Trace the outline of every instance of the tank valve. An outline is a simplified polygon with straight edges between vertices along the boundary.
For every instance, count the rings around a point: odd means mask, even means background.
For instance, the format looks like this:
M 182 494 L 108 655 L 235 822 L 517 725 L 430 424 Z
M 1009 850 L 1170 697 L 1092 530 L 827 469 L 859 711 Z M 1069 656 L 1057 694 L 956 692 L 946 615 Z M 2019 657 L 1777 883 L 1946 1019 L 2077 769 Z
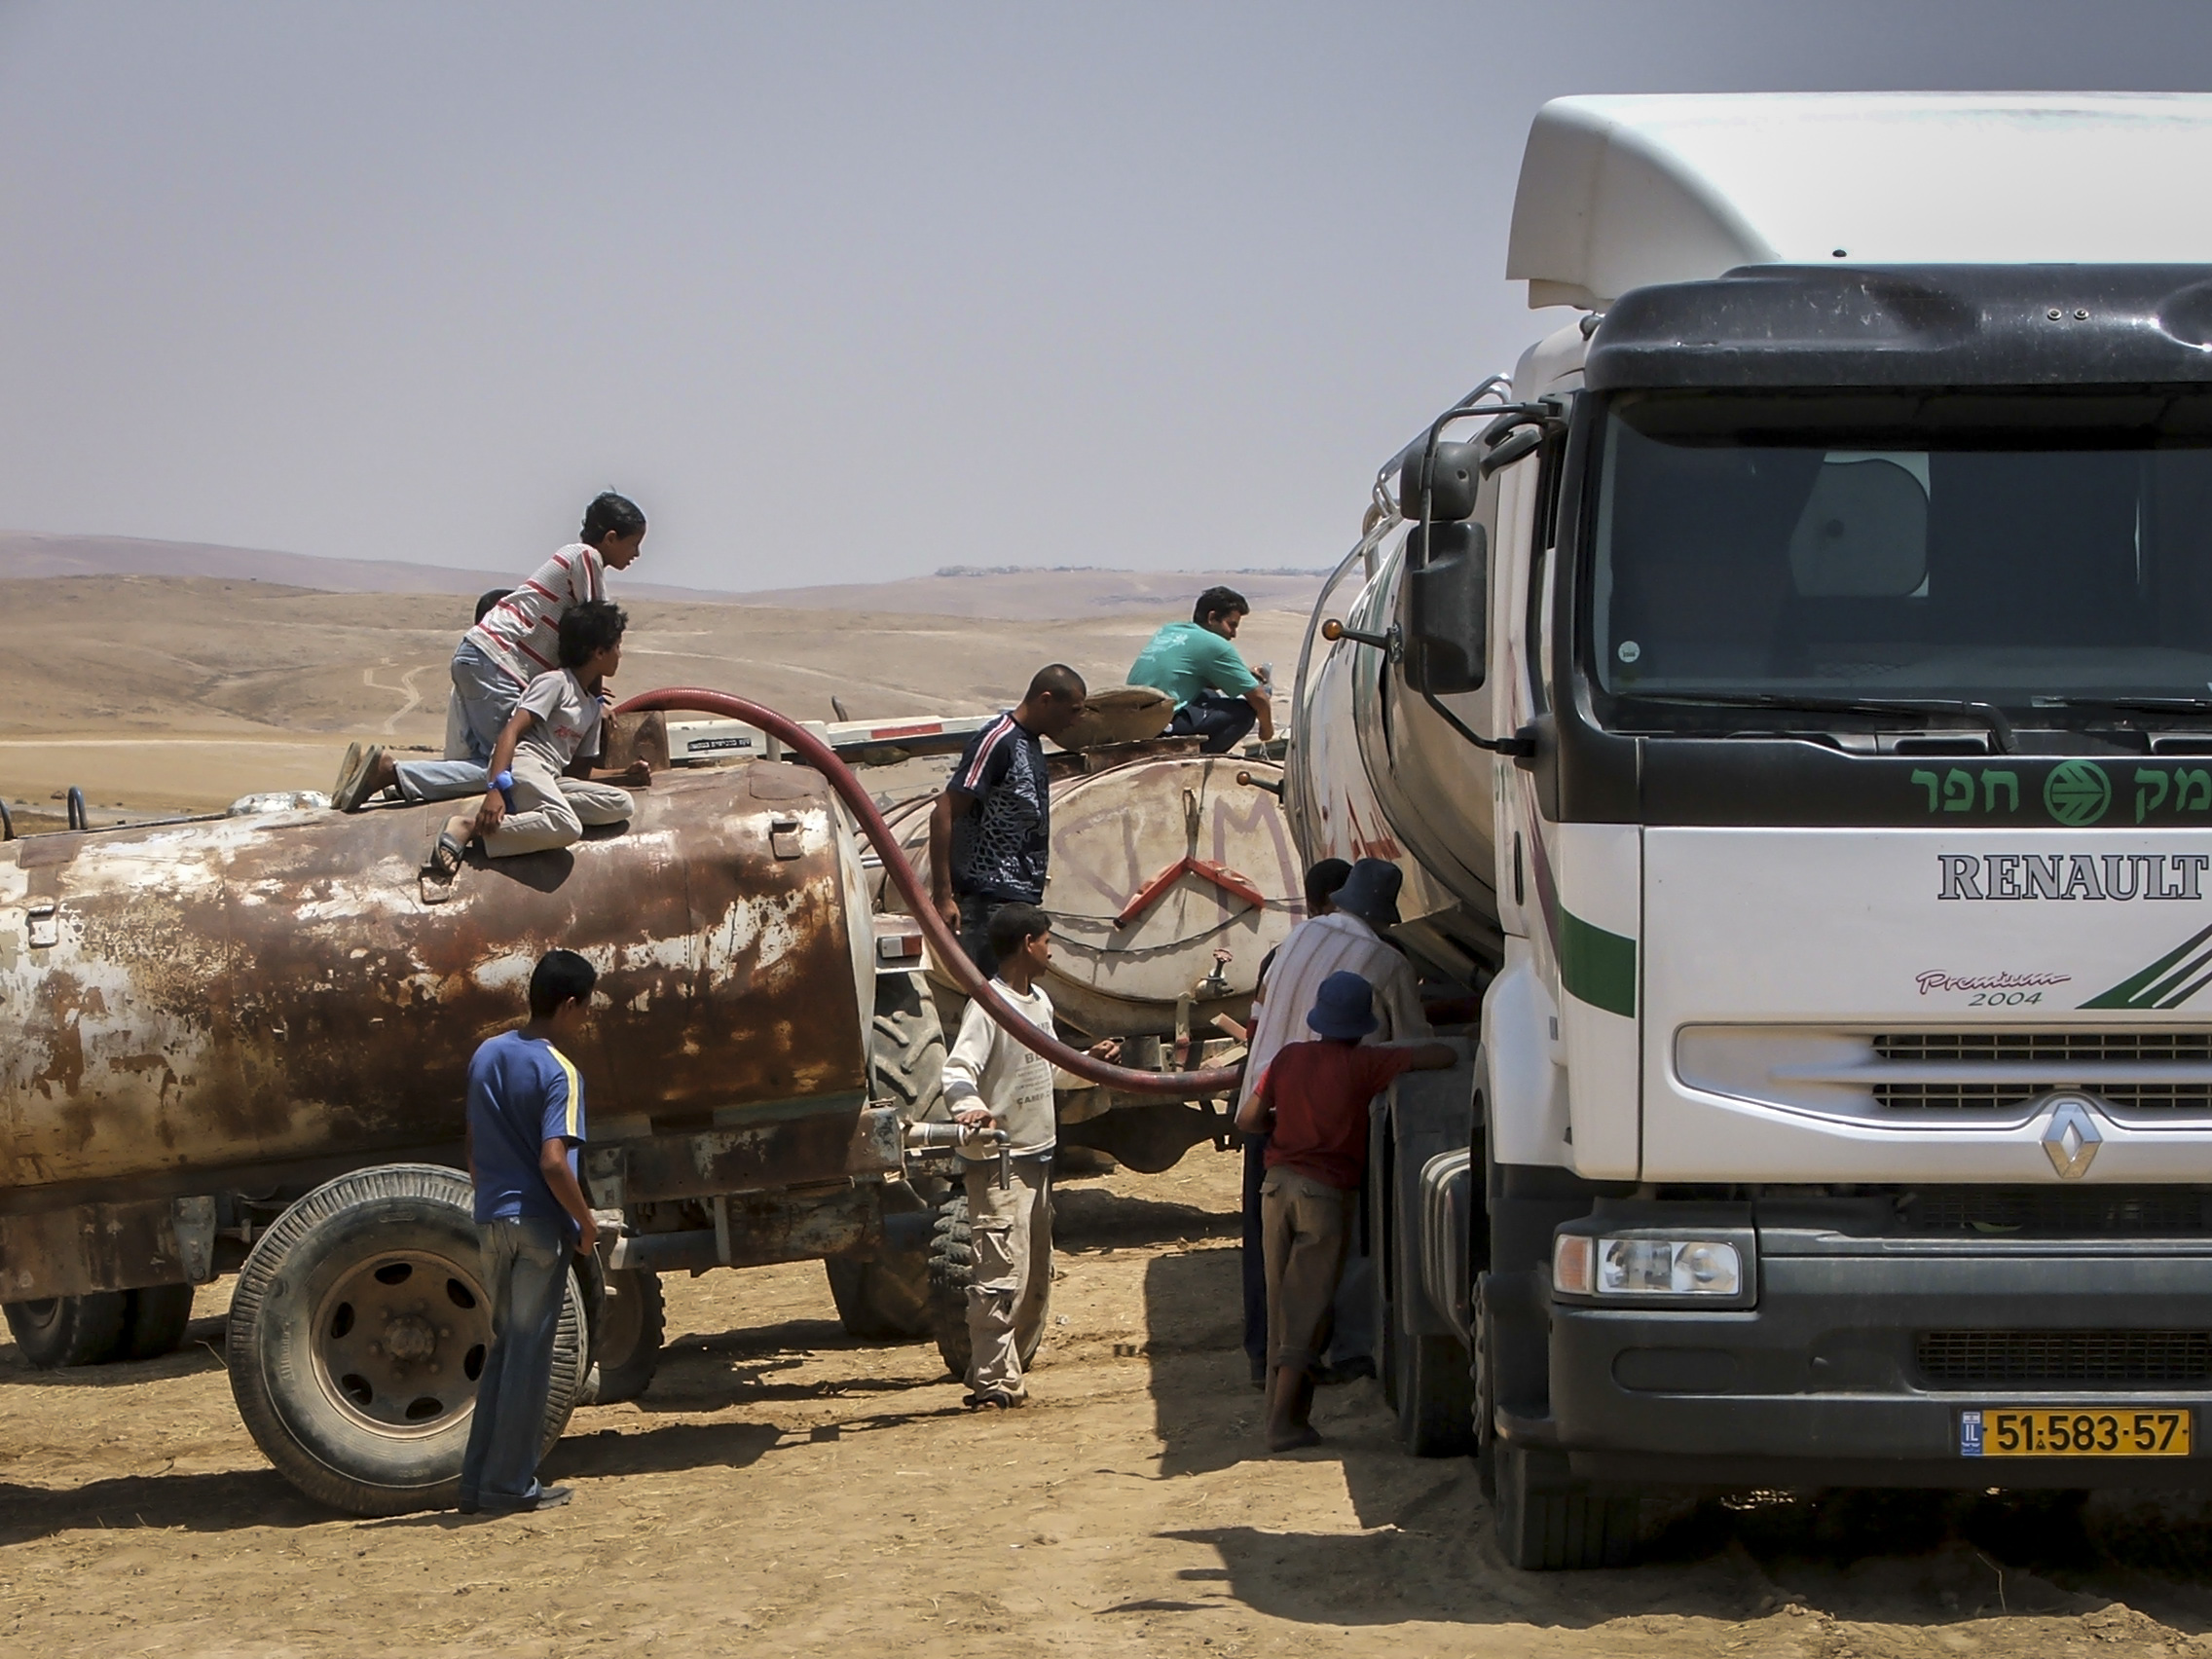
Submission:
M 1268 780 L 1257 777 L 1248 770 L 1240 770 L 1235 777 L 1238 785 L 1258 789 L 1273 794 L 1279 799 L 1283 794 L 1283 784 L 1278 780 Z
M 903 1144 L 910 1151 L 927 1154 L 980 1147 L 996 1148 L 998 1168 L 997 1184 L 1002 1191 L 1011 1187 L 1011 1150 L 1008 1132 L 999 1128 L 971 1127 L 954 1123 L 917 1123 L 906 1125 Z

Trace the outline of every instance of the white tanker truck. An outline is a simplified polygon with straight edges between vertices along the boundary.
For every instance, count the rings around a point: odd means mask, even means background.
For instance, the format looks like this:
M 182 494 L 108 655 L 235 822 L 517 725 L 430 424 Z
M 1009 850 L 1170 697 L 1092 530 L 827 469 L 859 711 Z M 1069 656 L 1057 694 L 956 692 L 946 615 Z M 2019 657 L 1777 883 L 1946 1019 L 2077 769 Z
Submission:
M 1382 468 L 1365 535 L 1322 595 L 1296 685 L 1285 801 L 1304 857 L 1389 858 L 1406 871 L 1399 940 L 1433 977 L 1482 992 L 1472 1067 L 1405 1080 L 1377 1105 L 1369 1198 L 1387 1331 L 1384 1377 L 1412 1451 L 1478 1456 L 1506 1557 L 1526 1568 L 1612 1564 L 1632 1545 L 1641 1494 L 1664 1489 L 1862 1486 L 2068 1489 L 2212 1485 L 2212 205 L 2169 184 L 2212 166 L 2212 98 L 1930 95 L 1563 98 L 1536 117 L 1522 167 L 1507 268 L 1537 305 L 1580 310 Z

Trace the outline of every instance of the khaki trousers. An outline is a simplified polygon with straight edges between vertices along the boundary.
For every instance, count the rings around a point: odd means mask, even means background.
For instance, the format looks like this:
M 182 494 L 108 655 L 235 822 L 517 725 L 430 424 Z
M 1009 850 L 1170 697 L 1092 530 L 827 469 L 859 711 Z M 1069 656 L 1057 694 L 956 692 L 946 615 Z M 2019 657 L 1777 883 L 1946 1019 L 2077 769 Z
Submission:
M 1027 1394 L 1018 1351 L 1041 1325 L 1049 1303 L 1051 1264 L 1051 1224 L 1049 1156 L 1014 1159 L 1008 1188 L 998 1187 L 996 1161 L 969 1163 L 964 1173 L 975 1263 L 969 1293 L 968 1317 L 972 1356 L 967 1382 L 972 1391 L 1000 1390 L 1021 1398 Z
M 1266 1268 L 1270 1368 L 1311 1369 L 1328 1346 L 1335 1295 L 1348 1245 L 1358 1191 L 1335 1189 L 1284 1165 L 1268 1169 L 1261 1191 L 1263 1246 Z
M 488 857 L 498 858 L 566 847 L 581 839 L 584 827 L 623 823 L 631 817 L 635 806 L 630 793 L 611 785 L 556 775 L 539 765 L 526 764 L 514 766 L 510 808 L 498 827 L 483 838 Z

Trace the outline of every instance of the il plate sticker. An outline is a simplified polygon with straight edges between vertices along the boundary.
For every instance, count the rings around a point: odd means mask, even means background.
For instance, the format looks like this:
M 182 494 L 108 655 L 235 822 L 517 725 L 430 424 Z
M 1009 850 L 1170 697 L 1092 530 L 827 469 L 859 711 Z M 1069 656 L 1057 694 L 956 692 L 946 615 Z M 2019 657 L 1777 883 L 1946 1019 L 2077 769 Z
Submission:
M 1983 1413 L 1979 1411 L 1963 1411 L 1959 1419 L 1959 1455 L 1966 1457 L 1979 1457 L 1983 1456 Z

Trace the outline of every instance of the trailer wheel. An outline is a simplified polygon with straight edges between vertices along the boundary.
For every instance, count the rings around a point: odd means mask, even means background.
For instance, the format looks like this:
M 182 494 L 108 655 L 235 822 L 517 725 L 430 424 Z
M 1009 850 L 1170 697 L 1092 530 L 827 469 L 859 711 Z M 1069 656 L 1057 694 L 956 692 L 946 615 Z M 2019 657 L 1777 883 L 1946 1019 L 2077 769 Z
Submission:
M 975 1262 L 966 1191 L 954 1185 L 940 1205 L 933 1234 L 929 1262 L 930 1310 L 938 1349 L 947 1369 L 954 1379 L 966 1380 L 973 1356 L 967 1318 L 969 1286 L 973 1282 Z M 1016 1326 L 1016 1354 L 1025 1371 L 1036 1357 L 1050 1314 L 1051 1287 L 1051 1251 L 1047 1248 L 1041 1265 L 1047 1275 L 1043 1295 L 1034 1302 L 1030 1316 Z
M 143 1360 L 170 1354 L 182 1344 L 191 1318 L 195 1287 L 189 1283 L 137 1288 L 129 1292 L 123 1334 L 114 1357 L 125 1360 Z
M 55 1369 L 102 1363 L 114 1357 L 124 1339 L 129 1292 L 108 1292 L 80 1296 L 64 1296 L 5 1305 L 6 1320 L 26 1362 L 37 1369 Z
M 832 1257 L 825 1259 L 830 1286 L 844 1331 L 858 1340 L 872 1342 L 910 1341 L 931 1335 L 936 1328 L 931 1309 L 931 1261 L 926 1251 L 911 1251 L 867 1258 Z
M 293 1204 L 257 1241 L 240 1273 L 228 1325 L 227 1356 L 234 1395 L 248 1431 L 278 1472 L 313 1498 L 352 1514 L 388 1516 L 453 1501 L 492 1326 L 468 1180 L 457 1170 L 402 1163 L 354 1171 L 323 1185 Z M 567 1423 L 586 1373 L 586 1324 L 582 1293 L 571 1271 L 556 1338 L 542 1446 L 549 1450 Z
M 645 1392 L 655 1373 L 665 1339 L 665 1303 L 658 1273 L 646 1269 L 625 1269 L 606 1272 L 598 1313 L 592 1328 L 592 1360 L 598 1374 L 598 1389 L 593 1403 L 605 1405 L 636 1400 Z

